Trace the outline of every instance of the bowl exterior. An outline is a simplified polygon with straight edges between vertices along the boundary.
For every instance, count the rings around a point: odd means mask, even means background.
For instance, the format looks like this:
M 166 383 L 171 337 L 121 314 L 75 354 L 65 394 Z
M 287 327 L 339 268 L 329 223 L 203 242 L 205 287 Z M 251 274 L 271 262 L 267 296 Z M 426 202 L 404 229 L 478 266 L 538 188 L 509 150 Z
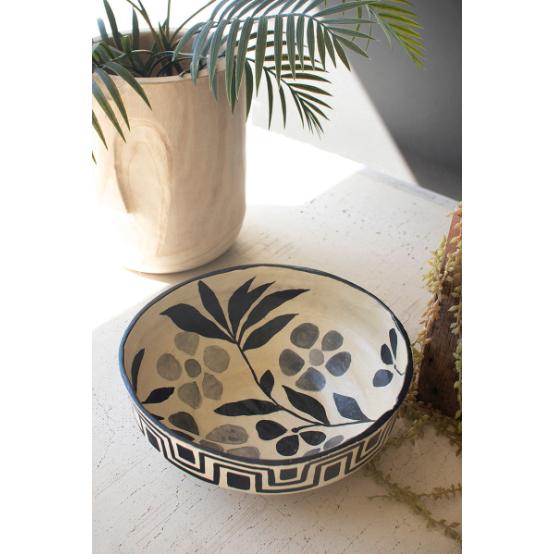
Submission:
M 274 461 L 259 460 L 233 459 L 229 456 L 220 456 L 216 452 L 196 446 L 196 444 L 179 440 L 162 425 L 149 418 L 145 417 L 133 402 L 133 409 L 139 428 L 151 445 L 159 451 L 167 460 L 187 473 L 205 482 L 224 488 L 255 494 L 290 494 L 318 488 L 336 482 L 359 469 L 378 453 L 392 431 L 396 418 L 396 414 L 390 414 L 386 423 L 370 435 L 329 453 L 302 459 L 295 459 L 281 463 Z

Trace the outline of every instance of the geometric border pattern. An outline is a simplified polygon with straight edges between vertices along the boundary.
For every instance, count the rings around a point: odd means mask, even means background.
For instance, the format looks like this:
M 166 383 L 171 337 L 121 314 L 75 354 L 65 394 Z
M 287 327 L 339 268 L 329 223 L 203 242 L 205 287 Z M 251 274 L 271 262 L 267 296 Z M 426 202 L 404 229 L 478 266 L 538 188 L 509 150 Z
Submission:
M 288 494 L 316 488 L 335 482 L 358 469 L 370 460 L 381 449 L 392 430 L 396 418 L 394 413 L 389 421 L 373 434 L 357 442 L 326 456 L 304 461 L 300 458 L 297 464 L 277 465 L 263 465 L 230 459 L 195 447 L 192 443 L 181 441 L 165 433 L 161 427 L 156 427 L 140 413 L 133 403 L 133 409 L 139 428 L 148 440 L 167 460 L 187 473 L 206 482 L 225 488 L 232 489 L 254 494 Z

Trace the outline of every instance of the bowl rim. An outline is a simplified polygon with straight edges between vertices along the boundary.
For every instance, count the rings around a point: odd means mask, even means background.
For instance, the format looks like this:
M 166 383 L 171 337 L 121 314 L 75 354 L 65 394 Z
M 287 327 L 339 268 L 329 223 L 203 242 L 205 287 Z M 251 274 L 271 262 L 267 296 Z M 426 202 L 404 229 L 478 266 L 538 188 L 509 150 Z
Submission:
M 118 354 L 119 370 L 126 389 L 135 407 L 150 424 L 177 440 L 214 456 L 232 461 L 264 466 L 281 466 L 300 465 L 320 459 L 326 458 L 378 432 L 394 415 L 407 395 L 413 376 L 413 356 L 409 337 L 404 327 L 389 307 L 373 294 L 361 287 L 347 280 L 324 271 L 306 267 L 281 264 L 258 263 L 229 267 L 198 275 L 171 287 L 164 291 L 146 304 L 135 316 L 127 327 L 121 340 Z M 282 460 L 246 457 L 229 454 L 210 448 L 189 440 L 166 426 L 151 415 L 143 406 L 132 387 L 124 367 L 124 350 L 127 339 L 140 317 L 155 304 L 179 288 L 204 278 L 257 267 L 283 268 L 312 274 L 333 279 L 340 282 L 368 295 L 380 304 L 389 314 L 408 347 L 408 362 L 404 378 L 404 382 L 393 407 L 387 411 L 370 426 L 361 433 L 331 449 L 321 451 L 310 456 L 296 457 L 287 458 Z

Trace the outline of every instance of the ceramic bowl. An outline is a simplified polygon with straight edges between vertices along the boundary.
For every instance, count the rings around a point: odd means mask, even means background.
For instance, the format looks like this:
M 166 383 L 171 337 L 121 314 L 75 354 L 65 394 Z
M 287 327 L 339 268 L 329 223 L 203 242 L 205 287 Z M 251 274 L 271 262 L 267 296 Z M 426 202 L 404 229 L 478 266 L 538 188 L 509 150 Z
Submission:
M 372 294 L 339 277 L 307 268 L 273 265 L 253 265 L 225 269 L 193 278 L 163 293 L 138 312 L 123 336 L 119 357 L 121 374 L 130 397 L 138 424 L 148 441 L 169 461 L 191 475 L 212 484 L 256 494 L 279 494 L 303 491 L 334 483 L 362 466 L 379 451 L 393 428 L 396 412 L 407 393 L 414 369 L 408 334 L 388 307 Z

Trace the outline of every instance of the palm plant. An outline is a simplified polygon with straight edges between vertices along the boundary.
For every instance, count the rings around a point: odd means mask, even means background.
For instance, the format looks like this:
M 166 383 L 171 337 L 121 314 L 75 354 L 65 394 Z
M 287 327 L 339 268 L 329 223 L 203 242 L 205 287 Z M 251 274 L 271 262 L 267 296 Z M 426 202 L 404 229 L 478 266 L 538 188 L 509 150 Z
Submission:
M 328 120 L 325 109 L 333 109 L 321 98 L 332 96 L 320 85 L 331 83 L 325 76 L 328 67 L 341 61 L 350 71 L 347 50 L 368 58 L 366 51 L 373 38 L 371 32 L 373 24 L 380 26 L 391 45 L 393 40 L 401 46 L 417 66 L 422 68 L 421 37 L 412 27 L 422 27 L 411 18 L 419 16 L 398 4 L 413 6 L 406 0 L 390 0 L 386 3 L 375 0 L 343 0 L 340 5 L 327 7 L 327 0 L 210 0 L 175 29 L 170 28 L 171 0 L 167 4 L 167 16 L 165 22 L 154 27 L 141 1 L 126 0 L 132 7 L 132 32 L 127 35 L 120 33 L 109 0 L 103 0 L 111 32 L 111 38 L 102 19 L 98 19 L 100 39 L 92 42 L 92 93 L 98 104 L 124 141 L 125 137 L 116 110 L 130 131 L 129 121 L 122 98 L 112 77 L 116 75 L 130 85 L 150 107 L 148 98 L 136 78 L 190 74 L 195 85 L 200 70 L 206 69 L 215 101 L 221 101 L 223 95 L 233 110 L 243 84 L 246 92 L 247 118 L 254 93 L 258 94 L 264 75 L 268 94 L 269 113 L 268 128 L 272 123 L 275 85 L 280 102 L 284 127 L 287 119 L 287 100 L 292 98 L 302 123 L 311 132 L 323 133 L 321 118 Z M 151 33 L 152 43 L 150 49 L 139 49 L 139 26 L 137 13 L 144 19 Z M 225 66 L 225 91 L 217 91 L 216 67 L 221 60 Z M 93 110 L 92 125 L 107 149 L 107 145 L 99 122 Z M 191 20 L 215 4 L 206 20 L 186 27 Z M 114 111 L 109 101 L 110 96 L 116 106 Z

